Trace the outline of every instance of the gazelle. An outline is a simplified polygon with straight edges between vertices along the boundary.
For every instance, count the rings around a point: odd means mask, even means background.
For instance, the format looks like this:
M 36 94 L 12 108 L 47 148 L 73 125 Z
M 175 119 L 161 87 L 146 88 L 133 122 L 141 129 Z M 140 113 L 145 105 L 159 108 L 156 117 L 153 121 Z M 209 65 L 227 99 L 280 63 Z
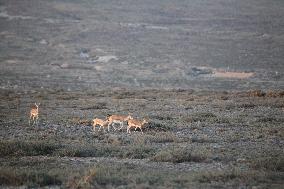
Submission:
M 141 131 L 143 135 L 142 127 L 145 126 L 143 125 L 149 122 L 144 119 L 142 120 L 144 121 L 142 121 L 135 119 L 132 119 L 128 120 L 128 122 L 127 133 L 131 133 L 130 130 L 132 127 L 135 127 L 135 131 L 136 131 L 138 127 Z
M 29 126 L 31 122 L 32 119 L 33 123 L 34 125 L 34 123 L 38 124 L 39 109 L 40 102 L 39 104 L 36 103 L 31 107 L 29 121 Z
M 113 125 L 114 123 L 118 123 L 122 126 L 119 129 L 119 130 L 122 129 L 123 125 L 124 127 L 123 122 L 126 121 L 133 119 L 131 116 L 131 115 L 126 116 L 122 115 L 112 115 L 108 117 L 107 118 L 108 123 L 109 121 L 108 126 L 108 131 L 110 130 L 110 126 L 112 125 L 115 131 L 116 129 Z
M 99 131 L 100 131 L 102 127 L 105 132 L 105 129 L 107 126 L 108 121 L 105 121 L 101 119 L 95 118 L 97 119 L 93 119 L 93 129 L 95 132 L 95 128 L 97 124 L 98 125 L 100 126 Z

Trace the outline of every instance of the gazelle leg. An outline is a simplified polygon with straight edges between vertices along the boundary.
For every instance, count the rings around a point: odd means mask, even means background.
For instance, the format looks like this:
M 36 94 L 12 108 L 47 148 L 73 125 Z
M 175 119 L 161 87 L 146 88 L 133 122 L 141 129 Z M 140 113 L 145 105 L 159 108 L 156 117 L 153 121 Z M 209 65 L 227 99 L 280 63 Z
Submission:
M 29 119 L 29 127 L 31 123 L 31 117 L 33 116 L 30 116 Z
M 111 121 L 108 125 L 108 132 L 110 132 L 110 126 L 112 123 Z
M 127 128 L 127 133 L 131 134 L 130 127 Z
M 124 127 L 124 123 L 122 121 L 121 123 L 121 127 L 118 129 L 120 130 Z
M 35 117 L 33 115 L 32 120 L 32 127 L 35 123 Z
M 117 128 L 116 129 L 115 124 L 118 122 L 114 122 L 116 123 L 112 124 L 112 126 L 114 130 L 115 132 Z
M 114 130 L 115 132 L 116 130 L 115 124 L 116 124 L 114 121 L 111 125 L 111 126 Z
M 35 119 L 36 124 L 38 127 L 38 116 L 36 116 Z
M 32 114 L 30 117 L 30 125 L 34 126 L 32 125 L 34 125 L 34 116 Z

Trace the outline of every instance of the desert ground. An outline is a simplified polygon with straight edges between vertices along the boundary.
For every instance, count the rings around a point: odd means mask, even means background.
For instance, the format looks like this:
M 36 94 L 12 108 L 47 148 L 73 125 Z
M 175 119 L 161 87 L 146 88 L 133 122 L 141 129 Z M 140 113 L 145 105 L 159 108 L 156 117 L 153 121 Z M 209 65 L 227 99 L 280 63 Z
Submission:
M 183 0 L 179 1 L 161 0 L 152 1 L 144 0 L 131 1 L 67 0 L 52 1 L 42 0 L 0 0 L 0 188 L 241 188 L 245 189 L 284 188 L 284 58 L 284 2 L 280 0 L 252 0 L 248 1 L 236 0 Z M 139 120 L 146 119 L 150 122 L 143 127 L 143 132 L 132 130 L 130 135 L 126 131 L 127 121 L 121 130 L 93 131 L 92 122 L 94 118 L 104 119 L 111 114 L 130 115 Z M 39 123 L 29 125 L 29 114 L 31 107 L 35 102 L 39 103 Z

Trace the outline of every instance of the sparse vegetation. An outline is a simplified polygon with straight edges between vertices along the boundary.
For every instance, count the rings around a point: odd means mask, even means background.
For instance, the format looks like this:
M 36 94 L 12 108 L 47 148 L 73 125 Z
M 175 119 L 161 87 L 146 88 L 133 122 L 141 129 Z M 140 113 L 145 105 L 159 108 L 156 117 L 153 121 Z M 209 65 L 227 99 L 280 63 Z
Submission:
M 284 143 L 284 52 L 284 0 L 132 0 L 0 0 L 0 188 L 19 188 L 130 189 L 165 189 L 169 188 L 216 189 L 282 189 L 284 185 L 283 155 Z M 93 129 L 93 119 L 109 120 L 110 115 L 118 115 L 113 121 L 114 126 L 108 131 L 106 122 L 100 122 L 104 130 Z M 145 118 L 148 123 L 142 126 L 143 134 L 138 130 L 142 123 L 132 121 L 131 133 L 127 133 L 128 119 L 119 119 L 128 115 L 141 121 Z M 38 113 L 38 124 L 29 124 L 29 116 L 35 122 Z M 40 103 L 39 109 L 32 106 Z
M 215 113 L 205 112 L 201 112 L 199 113 L 195 113 L 189 116 L 184 118 L 184 121 L 191 123 L 194 122 L 203 122 L 212 123 L 210 124 L 215 123 L 230 123 L 230 121 L 229 119 L 225 117 L 221 117 L 214 114 Z
M 73 188 L 89 188 L 114 187 L 128 187 L 132 188 L 147 187 L 145 188 L 156 187 L 158 188 L 163 187 L 183 187 L 188 186 L 188 180 L 186 180 L 186 175 L 182 174 L 178 177 L 176 177 L 176 172 L 169 173 L 163 171 L 150 168 L 146 169 L 142 167 L 131 164 L 117 164 L 112 166 L 106 165 L 98 165 L 87 170 L 84 175 L 79 177 L 75 177 L 67 183 L 67 186 Z
M 46 155 L 51 156 L 58 156 L 65 157 L 63 156 L 74 157 L 109 157 L 130 158 L 134 158 L 141 159 L 146 158 L 151 156 L 156 152 L 155 148 L 148 146 L 143 145 L 145 144 L 133 145 L 129 145 L 124 147 L 119 145 L 103 144 L 92 144 L 94 145 L 86 144 L 74 144 L 70 145 L 66 144 L 62 144 L 54 142 L 36 141 L 29 141 L 29 143 L 25 142 L 17 141 L 1 141 L 0 144 L 1 148 L 0 151 L 1 157 L 9 157 L 32 156 Z
M 107 107 L 107 103 L 103 102 L 99 102 L 94 105 L 86 107 L 82 107 L 81 110 L 91 110 L 102 109 L 106 109 Z
M 98 98 L 98 102 L 104 102 L 106 98 L 112 98 L 114 94 L 107 92 L 69 93 L 70 99 L 60 99 L 65 95 L 63 91 L 59 93 L 46 91 L 41 95 L 50 97 L 41 100 L 42 107 L 38 126 L 29 126 L 27 117 L 29 109 L 20 108 L 29 104 L 22 98 L 19 108 L 9 109 L 3 100 L 5 96 L 0 101 L 2 109 L 1 115 L 7 119 L 0 122 L 2 131 L 0 143 L 0 177 L 2 186 L 20 186 L 39 187 L 55 185 L 62 187 L 74 188 L 139 187 L 175 187 L 186 188 L 194 186 L 202 187 L 213 186 L 219 187 L 224 185 L 235 188 L 240 181 L 246 186 L 267 186 L 271 184 L 280 185 L 283 177 L 283 166 L 281 146 L 277 141 L 283 136 L 282 119 L 283 112 L 279 105 L 283 103 L 283 97 L 259 97 L 252 100 L 247 94 L 218 93 L 202 95 L 196 95 L 194 91 L 189 94 L 195 96 L 195 101 L 187 101 L 186 91 L 179 92 L 173 91 L 161 93 L 157 93 L 159 101 L 143 101 L 144 106 L 142 110 L 133 105 L 135 99 L 124 98 L 119 101 L 112 101 L 108 104 L 107 109 L 94 109 L 87 103 L 93 101 L 94 97 Z M 142 115 L 150 119 L 144 130 L 144 134 L 134 131 L 130 134 L 126 134 L 126 126 L 120 131 L 93 132 L 91 122 L 94 117 L 104 118 L 114 112 L 114 107 L 124 106 L 123 115 L 127 112 L 133 112 L 133 116 Z M 146 93 L 142 91 L 131 91 L 131 95 L 153 99 L 155 95 L 150 93 L 148 98 Z M 176 94 L 182 107 L 176 111 L 176 101 L 171 102 L 168 97 Z M 229 100 L 222 100 L 219 95 L 229 95 Z M 10 92 L 9 98 L 16 96 Z M 242 106 L 245 104 L 253 104 L 253 106 Z M 20 120 L 27 120 L 22 125 Z M 160 106 L 166 102 L 168 106 Z M 149 169 L 154 169 L 150 174 Z M 10 111 L 15 112 L 11 116 Z M 231 107 L 228 112 L 227 106 Z M 55 99 L 50 102 L 50 98 Z M 193 107 L 187 109 L 183 107 Z M 168 116 L 172 114 L 172 119 Z
M 190 162 L 206 162 L 204 161 L 208 160 L 208 151 L 200 151 L 196 152 L 189 148 L 176 148 L 172 147 L 171 149 L 168 149 L 161 151 L 151 158 L 153 161 L 162 162 L 171 162 L 175 163 Z
M 57 185 L 62 185 L 62 181 L 57 178 L 57 175 L 53 175 L 45 172 L 47 171 L 45 170 L 36 171 L 13 169 L 1 169 L 0 174 L 0 186 L 20 186 L 24 185 L 32 187 L 39 187 Z
M 255 182 L 255 180 L 259 180 L 259 181 L 265 177 L 266 176 L 262 173 L 256 172 L 257 171 L 253 171 L 247 172 L 249 171 L 244 171 L 237 169 L 232 169 L 234 170 L 223 171 L 219 171 L 209 172 L 203 173 L 197 176 L 198 181 L 201 182 L 223 182 L 223 183 L 231 181 L 240 182 L 246 182 L 249 180 Z
M 180 139 L 176 136 L 175 135 L 174 133 L 170 132 L 158 132 L 160 133 L 155 133 L 155 135 L 150 135 L 146 136 L 146 138 L 147 142 L 154 143 L 152 142 L 157 143 L 163 143 L 174 142 L 178 142 L 182 139 Z
M 152 121 L 148 123 L 148 127 L 146 127 L 146 131 L 148 129 L 159 131 L 167 131 L 172 129 L 171 127 L 167 125 L 157 121 L 157 122 Z
M 4 140 L 0 141 L 0 157 L 13 156 L 19 157 L 24 156 L 31 156 L 46 155 L 50 155 L 55 152 L 55 151 L 61 147 L 61 145 L 54 142 L 48 141 L 29 141 L 25 142 L 21 141 L 9 141 Z
M 251 162 L 251 166 L 255 169 L 265 171 L 271 171 L 280 172 L 284 172 L 284 155 L 283 153 L 275 156 L 272 156 L 272 155 L 268 157 L 259 157 L 255 159 Z
M 83 146 L 70 147 L 62 149 L 61 151 L 57 153 L 59 156 L 80 157 L 110 157 L 129 158 L 142 159 L 150 156 L 155 153 L 155 149 L 153 148 L 142 145 L 121 147 L 116 145 L 103 145 L 85 146 L 81 145 Z

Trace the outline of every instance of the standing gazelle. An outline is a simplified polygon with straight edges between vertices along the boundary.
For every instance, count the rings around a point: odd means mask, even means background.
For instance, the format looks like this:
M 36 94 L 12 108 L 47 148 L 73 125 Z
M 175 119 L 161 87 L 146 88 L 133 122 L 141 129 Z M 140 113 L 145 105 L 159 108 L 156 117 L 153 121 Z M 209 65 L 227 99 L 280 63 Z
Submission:
M 143 135 L 142 127 L 145 126 L 143 125 L 149 122 L 144 119 L 142 120 L 144 121 L 142 121 L 135 119 L 132 119 L 128 120 L 128 122 L 127 133 L 131 133 L 130 130 L 132 127 L 135 127 L 135 131 L 136 131 L 138 127 L 141 131 Z
M 124 127 L 123 122 L 126 121 L 133 119 L 131 116 L 131 115 L 126 116 L 124 115 L 112 115 L 108 117 L 107 118 L 108 123 L 109 121 L 108 126 L 108 131 L 110 131 L 110 126 L 112 125 L 115 131 L 116 129 L 113 125 L 114 123 L 118 123 L 122 126 L 119 129 L 119 130 L 122 129 L 123 125 Z
M 38 124 L 39 109 L 40 102 L 39 104 L 36 103 L 31 107 L 29 121 L 29 126 L 31 122 L 32 119 L 33 123 L 34 125 L 34 123 Z

